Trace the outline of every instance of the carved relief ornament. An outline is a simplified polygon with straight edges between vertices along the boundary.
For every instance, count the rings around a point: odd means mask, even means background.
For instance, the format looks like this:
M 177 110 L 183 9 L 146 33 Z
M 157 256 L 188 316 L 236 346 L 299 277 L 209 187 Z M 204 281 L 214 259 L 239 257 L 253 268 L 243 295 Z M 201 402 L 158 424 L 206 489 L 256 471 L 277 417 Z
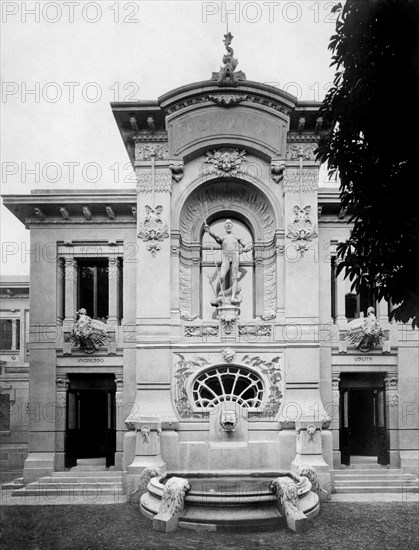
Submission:
M 288 143 L 287 145 L 286 156 L 287 160 L 295 161 L 300 160 L 300 158 L 304 161 L 308 161 L 315 160 L 316 156 L 314 152 L 318 146 L 317 143 Z
M 147 143 L 135 142 L 135 161 L 144 161 L 151 160 L 153 157 L 157 160 L 163 160 L 168 158 L 168 145 L 164 143 L 156 143 L 158 144 L 151 143 Z
M 222 148 L 220 149 L 206 152 L 207 159 L 203 162 L 208 165 L 207 174 L 210 174 L 223 177 L 227 177 L 237 175 L 246 172 L 243 170 L 244 165 L 247 161 L 245 150 L 241 150 L 230 148 Z
M 312 192 L 318 190 L 318 170 L 313 170 L 303 169 L 303 172 L 300 176 L 300 170 L 296 168 L 297 169 L 292 169 L 288 168 L 286 171 L 283 182 L 284 190 L 285 192 L 296 193 L 300 193 L 300 184 L 301 186 L 301 192 Z
M 172 189 L 172 174 L 170 170 L 166 169 L 156 169 L 154 175 L 154 192 L 167 192 L 171 193 Z M 153 193 L 153 173 L 151 169 L 140 168 L 136 170 L 137 182 L 137 191 L 140 192 Z
M 296 205 L 293 210 L 294 216 L 288 226 L 289 231 L 286 237 L 295 243 L 297 251 L 298 251 L 303 255 L 308 249 L 308 245 L 307 243 L 314 239 L 317 235 L 315 225 L 313 219 L 310 217 L 311 207 L 309 206 L 302 208 Z
M 161 215 L 163 208 L 162 206 L 157 206 L 152 208 L 146 204 L 145 209 L 147 214 L 139 226 L 139 230 L 138 237 L 147 243 L 147 250 L 151 252 L 154 257 L 156 252 L 161 249 L 160 242 L 169 237 L 168 227 L 166 223 L 161 219 Z

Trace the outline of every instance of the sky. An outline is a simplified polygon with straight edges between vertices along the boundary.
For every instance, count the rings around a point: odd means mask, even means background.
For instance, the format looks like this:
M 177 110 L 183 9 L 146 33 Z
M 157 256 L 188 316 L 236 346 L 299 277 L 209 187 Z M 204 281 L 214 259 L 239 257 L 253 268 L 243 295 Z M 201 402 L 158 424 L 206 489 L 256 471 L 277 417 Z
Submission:
M 335 27 L 334 17 L 329 13 L 335 2 L 317 0 L 232 2 L 186 0 L 108 1 L 20 2 L 2 0 L 1 5 L 1 67 L 2 71 L 1 118 L 1 194 L 29 194 L 31 189 L 103 189 L 132 187 L 132 170 L 110 107 L 112 101 L 152 100 L 179 86 L 207 79 L 220 68 L 224 51 L 223 38 L 227 27 L 234 37 L 232 46 L 239 61 L 238 70 L 244 71 L 248 79 L 277 86 L 301 99 L 321 101 L 333 79 L 328 44 Z M 11 213 L 1 205 L 1 234 L 2 252 L 10 241 L 18 244 L 17 250 L 28 249 L 29 233 Z M 25 275 L 29 273 L 29 262 L 21 263 L 21 252 L 6 257 L 1 254 L 0 275 Z

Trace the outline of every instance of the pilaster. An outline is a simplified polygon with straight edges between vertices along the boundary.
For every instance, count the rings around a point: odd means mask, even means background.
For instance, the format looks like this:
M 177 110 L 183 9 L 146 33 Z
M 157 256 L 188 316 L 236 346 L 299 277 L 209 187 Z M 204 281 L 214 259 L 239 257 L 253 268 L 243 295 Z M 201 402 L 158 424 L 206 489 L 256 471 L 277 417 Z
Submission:
M 384 380 L 385 386 L 385 392 L 386 396 L 385 400 L 386 408 L 386 418 L 387 440 L 389 451 L 389 456 L 390 466 L 393 468 L 398 468 L 400 464 L 399 443 L 399 401 L 398 380 L 398 376 L 396 372 L 390 372 Z
M 65 259 L 65 316 L 64 323 L 69 329 L 75 321 L 77 306 L 77 279 L 78 277 L 77 260 L 71 257 Z

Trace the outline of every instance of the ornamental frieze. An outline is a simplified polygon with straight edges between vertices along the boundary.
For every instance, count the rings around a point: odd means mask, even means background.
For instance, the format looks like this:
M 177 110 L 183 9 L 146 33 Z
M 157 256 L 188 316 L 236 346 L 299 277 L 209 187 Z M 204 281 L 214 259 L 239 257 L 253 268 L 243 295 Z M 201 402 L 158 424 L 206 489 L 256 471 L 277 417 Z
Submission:
M 166 109 L 167 116 L 168 115 L 186 108 L 197 105 L 204 105 L 213 102 L 221 106 L 230 107 L 237 106 L 244 102 L 257 104 L 288 115 L 291 109 L 272 100 L 262 97 L 250 94 L 242 95 L 213 95 L 204 95 L 200 97 L 196 97 L 182 101 Z
M 154 156 L 155 160 L 166 160 L 169 156 L 168 149 L 168 145 L 165 143 L 161 144 L 161 143 L 156 144 L 152 143 L 146 143 L 136 142 L 135 147 L 135 161 L 144 161 L 151 160 Z
M 314 152 L 318 146 L 317 143 L 304 143 L 306 144 L 298 143 L 287 143 L 286 158 L 288 160 L 296 161 L 300 160 L 300 158 L 304 161 L 308 161 L 315 160 L 316 156 Z

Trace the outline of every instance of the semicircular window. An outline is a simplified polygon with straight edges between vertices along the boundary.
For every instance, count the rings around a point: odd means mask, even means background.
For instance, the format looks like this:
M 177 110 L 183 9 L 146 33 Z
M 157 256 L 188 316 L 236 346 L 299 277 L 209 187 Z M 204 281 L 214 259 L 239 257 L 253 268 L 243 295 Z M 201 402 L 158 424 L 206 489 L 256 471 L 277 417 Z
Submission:
M 210 407 L 224 401 L 231 401 L 236 402 L 245 407 L 250 408 L 257 408 L 261 407 L 263 396 L 263 384 L 261 378 L 255 373 L 242 367 L 216 367 L 201 373 L 194 381 L 192 385 L 192 392 L 194 404 L 198 408 L 205 408 Z

